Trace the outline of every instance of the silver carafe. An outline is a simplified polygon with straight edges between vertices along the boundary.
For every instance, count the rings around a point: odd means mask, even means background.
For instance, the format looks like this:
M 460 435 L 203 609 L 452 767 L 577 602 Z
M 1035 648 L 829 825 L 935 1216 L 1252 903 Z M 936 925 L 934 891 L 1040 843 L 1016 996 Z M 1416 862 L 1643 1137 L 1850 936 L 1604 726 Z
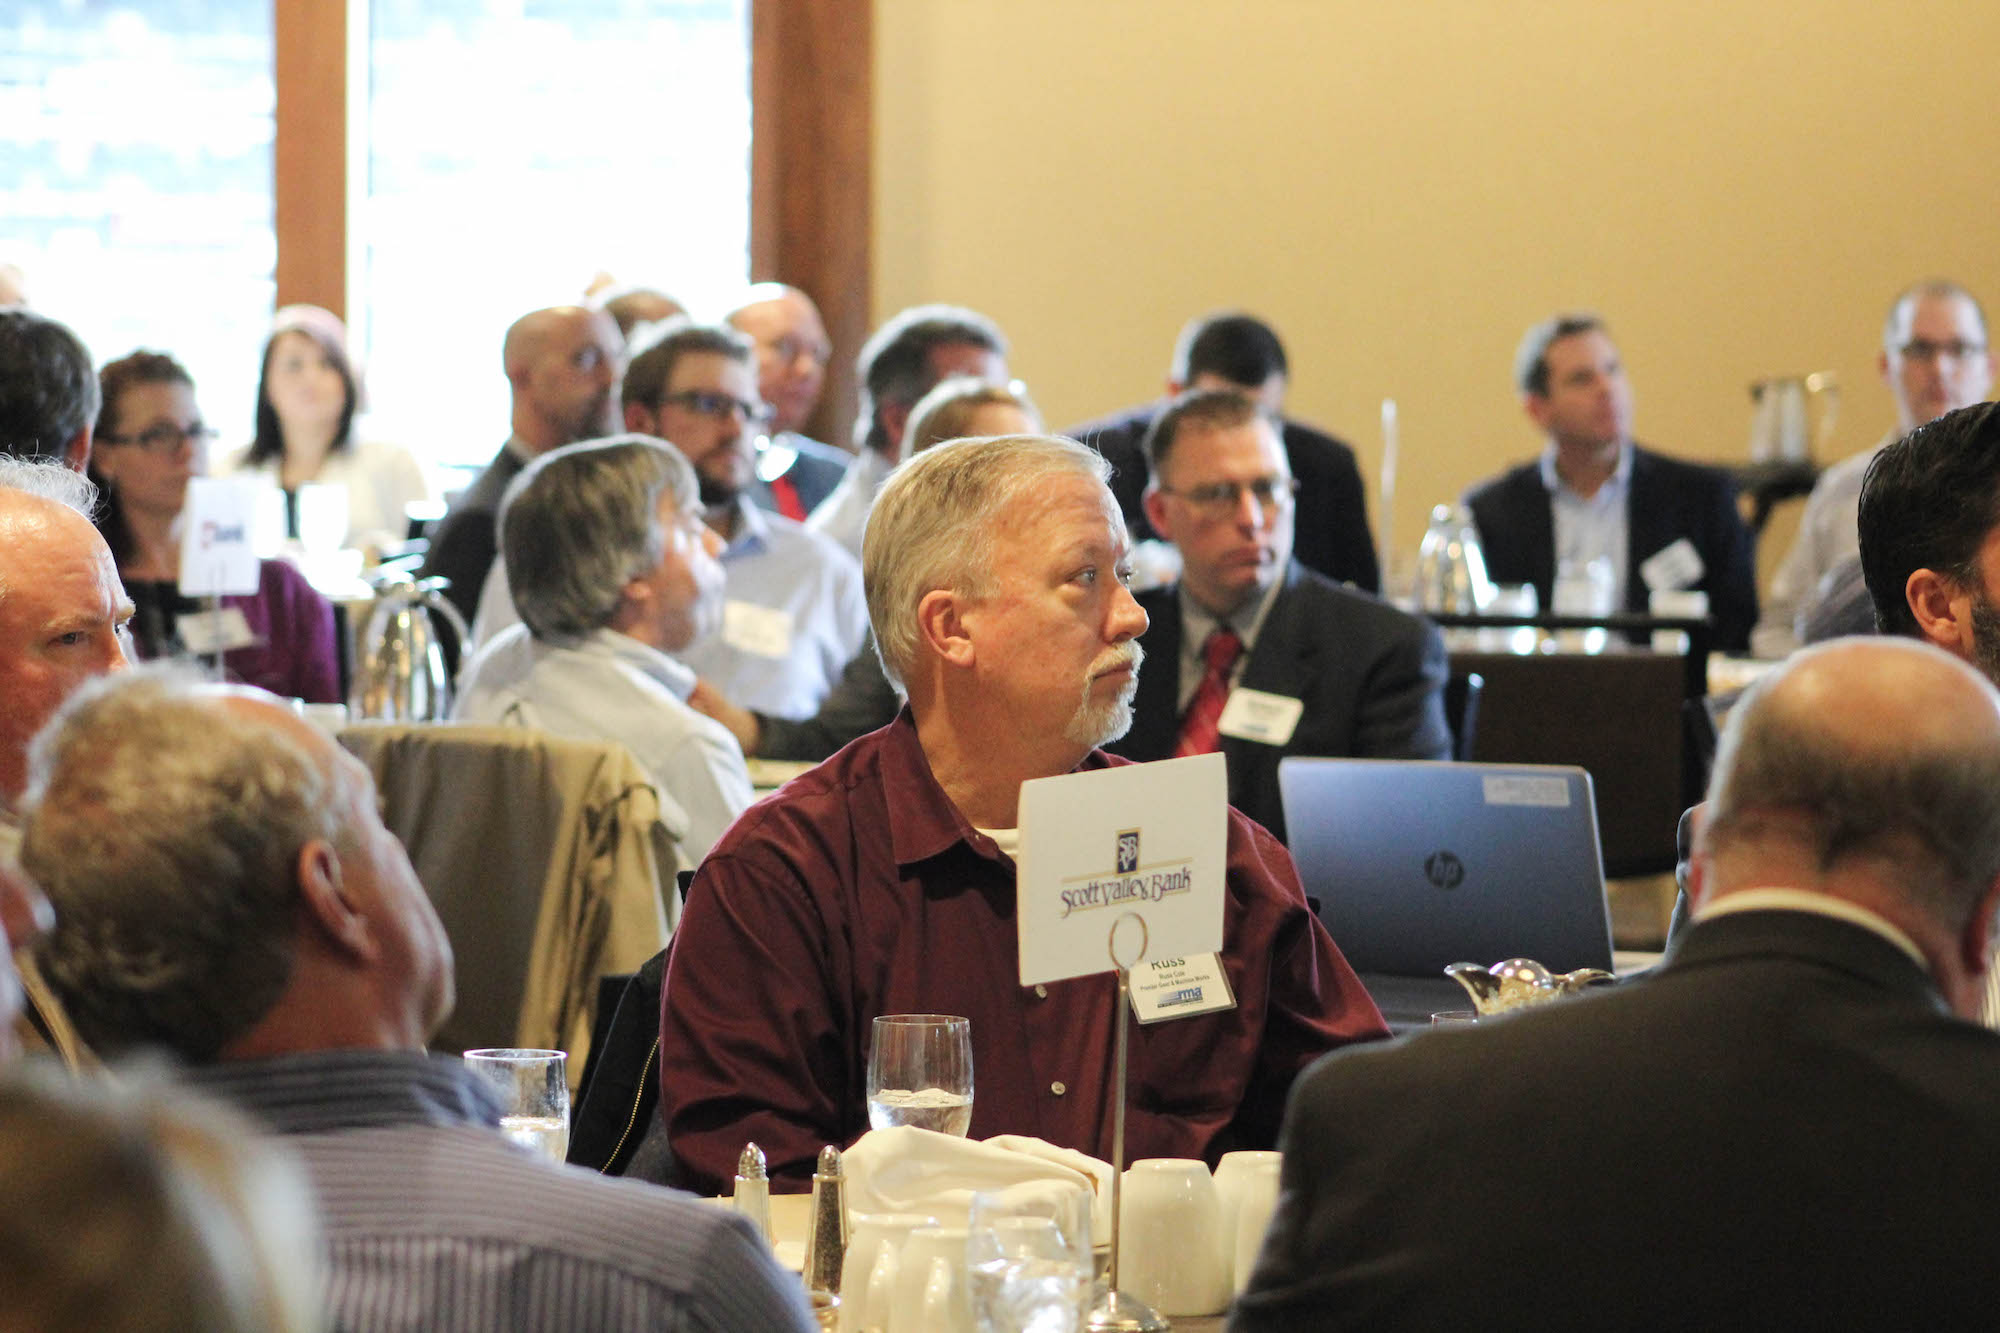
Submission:
M 1417 598 L 1420 610 L 1475 615 L 1485 610 L 1493 598 L 1493 585 L 1489 579 L 1475 523 L 1467 507 L 1441 504 L 1433 509 L 1430 522 L 1419 549 Z
M 441 594 L 451 581 L 441 576 L 415 580 L 402 570 L 383 573 L 376 585 L 377 595 L 358 641 L 349 700 L 350 716 L 356 720 L 411 721 L 443 721 L 451 710 L 452 688 L 438 631 L 431 613 L 441 615 L 454 632 L 461 652 L 470 648 L 470 633 L 460 612 Z

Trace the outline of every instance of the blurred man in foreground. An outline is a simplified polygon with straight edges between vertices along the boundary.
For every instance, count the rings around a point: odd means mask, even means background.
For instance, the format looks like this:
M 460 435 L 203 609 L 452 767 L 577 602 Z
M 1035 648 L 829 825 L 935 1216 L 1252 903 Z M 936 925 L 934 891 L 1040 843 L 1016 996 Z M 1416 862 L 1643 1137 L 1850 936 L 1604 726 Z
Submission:
M 1992 1286 L 1980 1266 L 1959 1261 L 1999 1244 L 2000 1037 L 1975 1025 L 2000 895 L 2000 695 L 1975 672 L 1936 649 L 1899 640 L 1851 639 L 1803 651 L 1751 690 L 1728 719 L 1691 868 L 1695 919 L 1660 968 L 1618 989 L 1386 1049 L 1337 1054 L 1300 1079 L 1287 1112 L 1281 1205 L 1231 1329 L 1434 1329 L 1460 1323 L 1468 1309 L 1573 1311 L 1618 1329 L 1976 1327 L 1987 1321 Z
M 741 817 L 697 873 L 667 966 L 661 1039 L 661 1108 L 676 1161 L 691 1184 L 710 1189 L 727 1180 L 746 1139 L 764 1147 L 780 1188 L 803 1189 L 821 1145 L 850 1143 L 867 1128 L 864 1069 L 873 1017 L 924 1011 L 968 1016 L 978 1085 L 970 1134 L 1022 1133 L 1102 1157 L 1110 1156 L 1114 981 L 1108 974 L 1022 988 L 1014 919 L 1021 783 L 1118 762 L 1096 749 L 1128 728 L 1146 618 L 1128 590 L 1128 540 L 1099 456 L 1074 442 L 1038 435 L 944 443 L 902 465 L 874 504 L 864 554 L 870 614 L 885 669 L 908 693 L 906 711 Z M 1308 906 L 1288 855 L 1262 828 L 1230 813 L 1222 968 L 1237 1006 L 1143 1027 L 1134 1035 L 1129 1156 L 1217 1157 L 1230 1148 L 1271 1146 L 1285 1091 L 1298 1070 L 1326 1049 L 1385 1034 L 1379 1013 Z
M 422 1050 L 452 1002 L 452 953 L 399 841 L 382 824 L 366 769 L 269 695 L 194 685 L 166 672 L 129 672 L 80 690 L 36 743 L 22 863 L 55 903 L 59 923 L 41 947 L 47 975 L 87 1039 L 102 1053 L 161 1048 L 191 1066 L 194 1083 L 248 1111 L 304 1157 L 321 1201 L 328 1252 L 328 1311 L 341 1329 L 807 1329 L 800 1288 L 741 1220 L 635 1183 L 598 1179 L 539 1161 L 498 1134 L 499 1101 L 460 1061 Z

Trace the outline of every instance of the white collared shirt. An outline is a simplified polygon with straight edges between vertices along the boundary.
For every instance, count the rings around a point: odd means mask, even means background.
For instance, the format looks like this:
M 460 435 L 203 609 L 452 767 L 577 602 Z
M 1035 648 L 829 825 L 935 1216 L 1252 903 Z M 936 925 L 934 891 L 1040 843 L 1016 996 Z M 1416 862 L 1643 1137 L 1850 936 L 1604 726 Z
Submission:
M 1930 964 L 1916 944 L 1905 932 L 1881 916 L 1851 901 L 1826 894 L 1784 887 L 1763 887 L 1734 891 L 1712 900 L 1696 913 L 1694 919 L 1699 921 L 1742 912 L 1773 910 L 1804 912 L 1840 920 L 1867 930 L 1899 949 L 1929 976 Z
M 1601 557 L 1609 560 L 1613 571 L 1614 609 L 1623 609 L 1628 578 L 1628 511 L 1633 452 L 1629 441 L 1621 446 L 1618 462 L 1611 476 L 1588 498 L 1583 497 L 1561 478 L 1556 465 L 1557 451 L 1553 442 L 1546 446 L 1538 463 L 1541 479 L 1550 496 L 1555 558 L 1553 576 L 1568 562 L 1580 573 L 1591 560 Z

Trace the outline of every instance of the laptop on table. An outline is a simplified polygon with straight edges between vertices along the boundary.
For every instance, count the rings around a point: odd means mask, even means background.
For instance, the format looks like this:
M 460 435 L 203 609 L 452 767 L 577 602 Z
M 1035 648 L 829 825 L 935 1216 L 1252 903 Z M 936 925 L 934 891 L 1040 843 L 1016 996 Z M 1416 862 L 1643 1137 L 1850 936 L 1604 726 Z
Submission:
M 1321 918 L 1395 1030 L 1424 1025 L 1433 1011 L 1470 1008 L 1469 997 L 1442 970 L 1452 962 L 1492 963 L 1515 957 L 1533 958 L 1556 972 L 1613 967 L 1612 941 L 1591 779 L 1581 767 L 1290 757 L 1280 762 L 1279 779 L 1291 852 Z

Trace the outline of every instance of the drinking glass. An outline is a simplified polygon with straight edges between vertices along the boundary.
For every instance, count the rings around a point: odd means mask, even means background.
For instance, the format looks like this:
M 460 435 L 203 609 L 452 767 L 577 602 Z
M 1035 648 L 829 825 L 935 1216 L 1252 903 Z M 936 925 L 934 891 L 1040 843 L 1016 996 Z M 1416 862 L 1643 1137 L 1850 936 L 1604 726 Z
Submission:
M 565 1162 L 568 1142 L 570 1103 L 565 1071 L 566 1053 L 558 1050 L 516 1049 L 484 1049 L 465 1052 L 465 1064 L 488 1081 L 498 1094 L 502 1108 L 500 1128 L 509 1139 L 555 1163 Z
M 973 1107 L 974 1084 L 968 1018 L 944 1015 L 880 1015 L 874 1019 L 868 1069 L 867 1097 L 869 1124 L 874 1130 L 908 1125 L 963 1137 L 968 1133 Z
M 967 1245 L 968 1281 L 975 1324 L 980 1333 L 1074 1333 L 1083 1327 L 1092 1294 L 1091 1190 L 1049 1181 L 1047 1186 L 1016 1187 L 1008 1191 L 975 1193 L 970 1211 Z

